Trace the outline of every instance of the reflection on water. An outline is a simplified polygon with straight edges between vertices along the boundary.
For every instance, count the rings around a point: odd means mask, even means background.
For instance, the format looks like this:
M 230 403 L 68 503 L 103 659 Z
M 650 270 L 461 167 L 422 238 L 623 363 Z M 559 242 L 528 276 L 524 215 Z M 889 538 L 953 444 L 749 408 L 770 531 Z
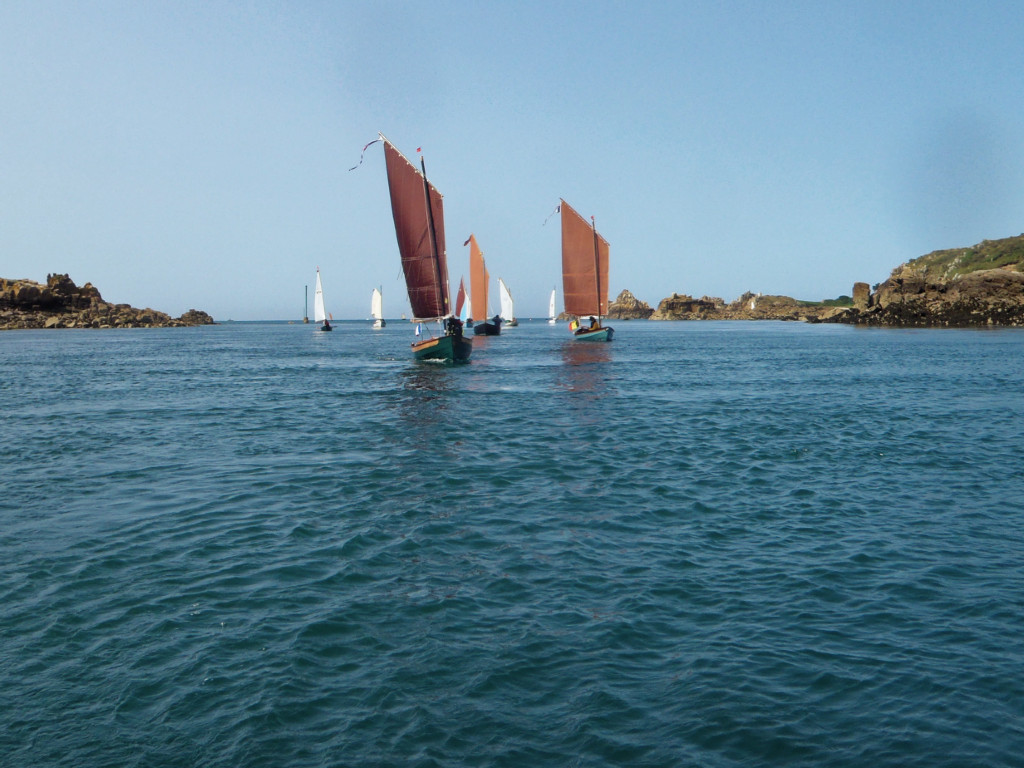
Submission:
M 606 365 L 611 359 L 611 351 L 608 343 L 586 342 L 569 340 L 562 343 L 561 352 L 563 364 L 555 383 L 561 388 L 573 393 L 586 393 L 599 396 L 606 392 L 607 374 Z

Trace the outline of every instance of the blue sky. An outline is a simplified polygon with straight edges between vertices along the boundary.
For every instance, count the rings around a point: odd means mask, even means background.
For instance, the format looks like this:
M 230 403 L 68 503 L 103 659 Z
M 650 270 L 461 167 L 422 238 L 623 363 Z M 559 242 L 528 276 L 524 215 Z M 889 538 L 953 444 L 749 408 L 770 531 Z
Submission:
M 372 287 L 383 286 L 386 317 L 408 312 L 379 144 L 352 173 L 362 146 L 382 132 L 410 157 L 422 146 L 429 176 L 445 197 L 449 268 L 455 285 L 468 266 L 467 235 L 476 233 L 493 278 L 503 277 L 516 297 L 519 317 L 544 315 L 549 291 L 561 282 L 558 219 L 542 224 L 563 196 L 611 242 L 611 295 L 625 288 L 652 305 L 674 292 L 734 299 L 748 290 L 814 300 L 850 293 L 854 281 L 881 282 L 896 265 L 926 252 L 1024 233 L 1024 4 L 1013 2 L 557 2 L 61 2 L 6 0 L 0 12 L 0 277 L 42 280 L 52 271 L 96 284 L 106 299 L 178 314 L 194 306 L 222 319 L 301 319 L 305 290 L 321 267 L 328 307 L 336 318 L 366 318 Z

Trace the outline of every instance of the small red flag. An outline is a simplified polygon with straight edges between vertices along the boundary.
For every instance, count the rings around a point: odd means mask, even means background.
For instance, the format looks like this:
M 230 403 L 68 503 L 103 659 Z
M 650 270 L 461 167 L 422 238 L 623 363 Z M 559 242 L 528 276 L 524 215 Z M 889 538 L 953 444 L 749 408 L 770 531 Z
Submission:
M 417 147 L 416 151 L 419 153 L 420 151 L 421 153 L 421 147 Z

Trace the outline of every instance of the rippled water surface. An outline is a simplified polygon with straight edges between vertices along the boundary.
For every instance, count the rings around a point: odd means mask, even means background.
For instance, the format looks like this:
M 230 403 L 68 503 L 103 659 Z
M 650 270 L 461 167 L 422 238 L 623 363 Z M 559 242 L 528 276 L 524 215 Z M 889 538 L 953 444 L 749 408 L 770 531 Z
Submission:
M 782 323 L 619 323 L 612 344 L 572 343 L 564 327 L 526 322 L 496 338 L 477 337 L 471 364 L 454 368 L 411 361 L 409 325 L 397 322 L 376 333 L 365 323 L 341 323 L 332 335 L 288 324 L 232 324 L 196 329 L 0 333 L 0 467 L 0 765 L 21 766 L 973 766 L 1024 764 L 1024 332 L 870 330 Z

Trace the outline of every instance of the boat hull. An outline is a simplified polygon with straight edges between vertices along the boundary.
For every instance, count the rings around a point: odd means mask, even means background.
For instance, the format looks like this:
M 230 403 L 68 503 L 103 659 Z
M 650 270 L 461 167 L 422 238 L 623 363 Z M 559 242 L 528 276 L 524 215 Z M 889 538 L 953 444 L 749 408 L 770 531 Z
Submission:
M 573 336 L 575 340 L 582 341 L 595 341 L 610 342 L 614 334 L 614 329 L 607 326 L 592 330 L 585 329 L 575 332 Z
M 373 322 L 372 328 L 377 329 L 384 328 L 386 325 L 386 321 L 382 319 L 378 319 Z
M 474 335 L 482 335 L 493 336 L 500 335 L 501 326 L 498 324 L 490 322 L 480 322 L 473 326 Z
M 472 339 L 460 336 L 447 335 L 432 338 L 412 344 L 412 350 L 416 360 L 436 360 L 448 362 L 464 362 L 469 360 L 472 350 Z

